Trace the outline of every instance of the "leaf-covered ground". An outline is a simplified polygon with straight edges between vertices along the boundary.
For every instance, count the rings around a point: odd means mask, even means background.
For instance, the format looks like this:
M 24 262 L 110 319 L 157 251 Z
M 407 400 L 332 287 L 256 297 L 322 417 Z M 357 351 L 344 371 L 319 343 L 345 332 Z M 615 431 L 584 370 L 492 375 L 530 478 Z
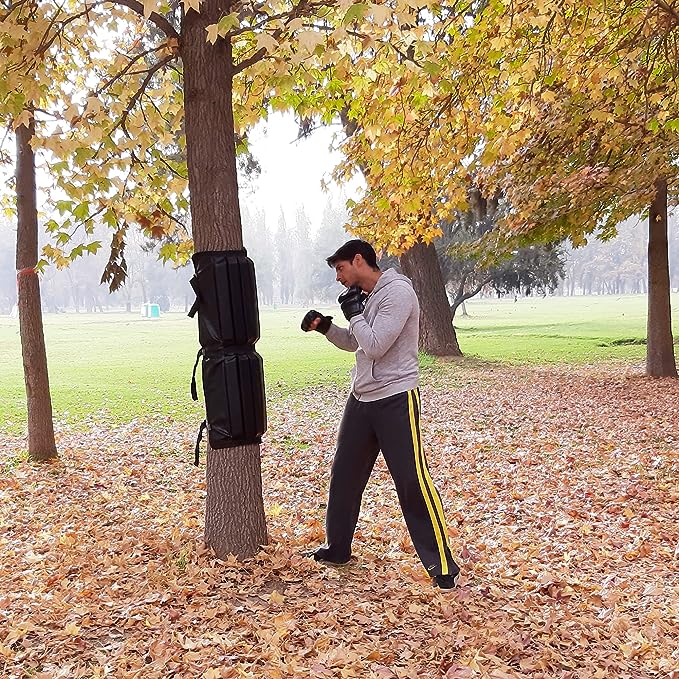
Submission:
M 270 545 L 250 563 L 218 562 L 201 546 L 205 472 L 190 465 L 194 431 L 169 421 L 59 431 L 60 460 L 45 467 L 16 461 L 23 442 L 5 436 L 0 442 L 0 677 L 78 677 L 320 677 L 430 678 L 441 677 L 679 677 L 679 381 L 643 379 L 639 367 L 516 369 L 453 363 L 428 376 L 423 391 L 424 437 L 432 474 L 444 499 L 452 548 L 463 568 L 462 586 L 454 591 L 434 590 L 414 555 L 385 466 L 380 460 L 367 491 L 355 544 L 355 562 L 341 570 L 320 566 L 304 555 L 322 540 L 325 496 L 336 428 L 345 395 L 335 389 L 315 390 L 296 400 L 275 401 L 262 454 Z

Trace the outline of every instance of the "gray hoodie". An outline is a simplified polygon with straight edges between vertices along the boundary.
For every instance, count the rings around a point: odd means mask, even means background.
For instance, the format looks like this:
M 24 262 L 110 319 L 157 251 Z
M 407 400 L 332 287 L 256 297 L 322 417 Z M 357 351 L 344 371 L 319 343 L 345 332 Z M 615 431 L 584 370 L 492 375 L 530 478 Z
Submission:
M 350 320 L 349 329 L 341 328 L 332 323 L 325 337 L 338 348 L 356 353 L 356 365 L 352 370 L 352 392 L 358 401 L 374 401 L 414 389 L 418 386 L 419 365 L 418 360 L 419 304 L 410 280 L 393 269 L 388 269 L 380 276 L 373 291 L 368 295 L 364 311 Z

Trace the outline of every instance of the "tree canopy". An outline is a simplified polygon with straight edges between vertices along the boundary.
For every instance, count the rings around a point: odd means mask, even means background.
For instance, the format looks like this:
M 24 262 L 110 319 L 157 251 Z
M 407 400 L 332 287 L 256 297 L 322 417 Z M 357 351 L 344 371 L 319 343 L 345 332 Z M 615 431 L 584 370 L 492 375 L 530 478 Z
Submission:
M 677 8 L 665 1 L 508 3 L 492 0 L 463 10 L 463 5 L 422 7 L 416 18 L 391 15 L 380 36 L 373 34 L 347 74 L 352 98 L 342 100 L 356 129 L 345 145 L 347 161 L 337 174 L 344 178 L 360 169 L 366 177 L 367 191 L 352 213 L 359 233 L 398 254 L 419 238 L 427 242 L 440 235 L 439 224 L 467 206 L 470 187 L 478 187 L 487 198 L 500 193 L 511 207 L 500 222 L 504 228 L 486 238 L 496 251 L 518 235 L 549 242 L 567 237 L 579 245 L 591 231 L 610 237 L 618 222 L 649 207 L 656 177 L 667 178 L 674 196 L 679 118 L 677 87 Z M 368 13 L 359 30 L 367 34 L 371 27 Z

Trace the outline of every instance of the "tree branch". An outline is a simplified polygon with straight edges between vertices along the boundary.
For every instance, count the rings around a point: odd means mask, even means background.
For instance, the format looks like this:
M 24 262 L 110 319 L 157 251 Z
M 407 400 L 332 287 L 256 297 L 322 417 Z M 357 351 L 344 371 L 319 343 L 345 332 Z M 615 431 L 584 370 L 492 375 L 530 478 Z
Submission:
M 168 55 L 149 69 L 147 74 L 142 83 L 131 99 L 128 105 L 120 118 L 111 129 L 109 133 L 110 135 L 120 126 L 127 136 L 130 136 L 125 127 L 125 123 L 129 115 L 144 93 L 154 74 L 168 63 L 176 58 L 175 55 Z
M 158 160 L 164 165 L 166 166 L 169 172 L 180 179 L 188 181 L 188 177 L 180 173 L 177 169 L 172 167 L 162 156 L 158 156 Z
M 86 6 L 84 11 L 68 16 L 59 22 L 59 28 L 48 38 L 50 31 L 57 23 L 57 13 L 52 18 L 48 28 L 44 33 L 40 45 L 36 49 L 36 53 L 42 57 L 56 40 L 63 35 L 64 28 L 70 24 L 85 16 L 89 17 L 90 11 L 96 7 L 106 4 L 111 0 L 98 0 Z M 63 5 L 58 7 L 60 13 L 63 9 Z
M 159 51 L 164 48 L 164 44 L 141 52 L 130 59 L 124 68 L 115 75 L 110 78 L 93 92 L 93 96 L 97 96 L 109 88 L 113 84 L 127 74 L 136 62 L 155 52 Z
M 679 13 L 676 8 L 671 5 L 665 0 L 654 0 L 656 5 L 665 12 L 671 16 L 674 20 L 676 24 L 679 24 Z
M 306 11 L 310 11 L 315 9 L 314 3 L 309 0 L 300 0 L 296 6 L 289 12 L 269 16 L 254 25 L 242 27 L 228 32 L 226 37 L 230 38 L 236 35 L 257 30 L 262 28 L 272 21 L 285 19 L 285 27 L 274 30 L 270 33 L 274 39 L 278 39 L 284 32 L 289 23 L 300 16 L 304 16 Z M 233 74 L 236 75 L 255 63 L 265 58 L 267 52 L 267 48 L 260 48 L 251 56 L 234 65 Z
M 171 221 L 175 223 L 182 228 L 187 235 L 189 232 L 187 225 L 176 217 L 158 205 L 156 206 L 160 211 L 160 212 L 170 219 Z
M 169 38 L 180 39 L 180 35 L 168 20 L 163 16 L 153 11 L 147 19 L 151 22 Z M 144 16 L 144 7 L 142 3 L 137 0 L 108 0 L 113 4 L 122 5 L 128 7 L 141 16 Z
M 250 66 L 264 59 L 267 53 L 267 49 L 264 47 L 262 47 L 249 57 L 241 61 L 233 67 L 233 76 L 238 74 Z
M 493 281 L 497 277 L 494 275 L 488 277 L 478 284 L 476 288 L 470 292 L 464 293 L 460 296 L 456 296 L 455 300 L 451 306 L 451 313 L 453 318 L 457 309 L 462 303 L 478 294 L 484 286 Z
M 255 24 L 241 27 L 228 32 L 228 36 L 233 37 L 245 33 L 259 30 L 264 28 L 270 22 L 282 19 L 288 18 L 291 13 L 287 12 L 269 16 Z
M 458 287 L 458 290 L 456 294 L 455 299 L 456 300 L 464 295 L 464 288 L 467 278 L 472 272 L 470 271 L 466 271 L 462 274 L 460 283 Z

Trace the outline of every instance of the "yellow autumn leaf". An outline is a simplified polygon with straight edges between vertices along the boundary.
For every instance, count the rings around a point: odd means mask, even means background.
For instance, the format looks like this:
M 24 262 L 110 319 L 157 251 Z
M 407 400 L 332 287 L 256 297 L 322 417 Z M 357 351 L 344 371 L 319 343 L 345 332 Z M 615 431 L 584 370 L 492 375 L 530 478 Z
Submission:
M 219 28 L 218 24 L 210 24 L 206 29 L 207 35 L 207 39 L 211 44 L 215 43 L 219 36 Z
M 184 8 L 184 13 L 188 13 L 189 10 L 193 10 L 200 13 L 200 0 L 181 0 Z
M 391 15 L 391 9 L 387 6 L 372 3 L 370 6 L 369 11 L 373 18 L 375 23 L 379 25 L 383 24 L 388 20 Z
M 63 116 L 65 120 L 72 124 L 80 115 L 79 107 L 75 104 L 71 104 L 64 112 Z
M 608 121 L 611 117 L 610 113 L 604 110 L 595 110 L 590 113 L 590 118 L 596 121 L 604 122 Z
M 277 591 L 278 590 L 274 590 L 270 595 L 269 599 L 272 604 L 281 605 L 285 600 L 285 596 Z
M 159 5 L 158 0 L 143 0 L 143 9 L 144 17 L 147 18 L 154 12 L 158 11 Z
M 64 631 L 67 635 L 71 636 L 75 636 L 79 635 L 80 631 L 80 627 L 74 623 L 69 623 L 64 627 Z
M 279 45 L 278 41 L 271 35 L 267 32 L 263 32 L 259 34 L 258 33 L 256 47 L 259 51 L 259 49 L 263 48 L 270 52 L 274 51 Z
M 13 129 L 15 130 L 19 127 L 23 125 L 28 126 L 32 119 L 32 113 L 28 110 L 23 110 L 19 115 L 14 118 L 13 123 Z
M 325 43 L 325 36 L 318 31 L 307 30 L 305 31 L 301 31 L 297 36 L 300 45 L 311 53 L 320 44 Z

